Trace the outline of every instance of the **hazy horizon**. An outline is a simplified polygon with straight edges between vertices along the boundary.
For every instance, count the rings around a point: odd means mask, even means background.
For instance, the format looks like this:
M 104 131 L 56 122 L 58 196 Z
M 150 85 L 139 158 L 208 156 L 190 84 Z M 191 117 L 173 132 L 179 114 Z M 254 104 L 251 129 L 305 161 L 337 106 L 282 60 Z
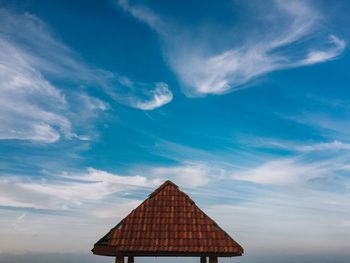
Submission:
M 219 257 L 217 261 L 224 263 L 232 262 L 233 263 L 244 263 L 248 262 L 265 263 L 271 262 L 282 263 L 292 263 L 299 262 L 312 263 L 321 262 L 344 263 L 348 262 L 349 254 L 318 254 L 311 254 L 293 255 L 293 253 L 284 254 L 282 253 L 264 253 L 261 255 L 257 254 L 251 255 L 248 254 L 241 257 L 223 258 Z M 95 262 L 106 263 L 114 263 L 116 258 L 110 257 L 100 256 L 85 254 L 59 254 L 55 253 L 51 254 L 39 253 L 27 253 L 19 255 L 4 254 L 0 255 L 0 263 L 15 263 L 19 262 L 38 263 L 44 263 L 48 262 L 53 263 L 91 263 Z M 193 257 L 188 258 L 182 257 L 175 258 L 166 257 L 135 257 L 135 263 L 143 263 L 141 262 L 150 263 L 178 263 L 182 262 L 195 263 L 199 263 L 199 257 Z M 125 263 L 127 263 L 127 258 L 125 258 Z

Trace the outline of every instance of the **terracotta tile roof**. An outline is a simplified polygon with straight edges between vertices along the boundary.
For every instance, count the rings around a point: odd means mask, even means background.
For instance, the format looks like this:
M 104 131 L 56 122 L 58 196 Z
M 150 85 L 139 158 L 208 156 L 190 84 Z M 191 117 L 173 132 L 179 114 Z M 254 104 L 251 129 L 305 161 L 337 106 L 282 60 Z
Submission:
M 178 186 L 170 181 L 167 181 L 150 194 L 148 198 L 94 245 L 93 253 L 101 255 L 121 255 L 178 256 L 197 256 L 206 255 L 229 256 L 239 256 L 243 254 L 243 248 L 236 242 L 202 211 L 196 205 L 190 197 L 178 189 Z

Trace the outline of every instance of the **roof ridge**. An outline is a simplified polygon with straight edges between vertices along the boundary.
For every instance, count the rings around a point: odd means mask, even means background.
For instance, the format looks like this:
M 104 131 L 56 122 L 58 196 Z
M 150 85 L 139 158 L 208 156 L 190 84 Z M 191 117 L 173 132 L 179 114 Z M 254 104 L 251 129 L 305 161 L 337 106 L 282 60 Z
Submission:
M 176 188 L 177 189 L 178 189 L 178 185 L 177 185 L 171 181 L 170 180 L 166 180 L 166 181 L 150 194 L 149 193 L 149 197 L 153 197 L 159 193 L 161 191 L 167 186 L 170 185 Z

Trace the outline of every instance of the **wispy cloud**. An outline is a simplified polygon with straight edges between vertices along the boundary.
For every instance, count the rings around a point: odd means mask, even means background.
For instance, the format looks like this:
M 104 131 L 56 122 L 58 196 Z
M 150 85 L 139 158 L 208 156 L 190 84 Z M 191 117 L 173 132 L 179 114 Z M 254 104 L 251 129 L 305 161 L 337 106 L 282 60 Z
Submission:
M 153 84 L 136 83 L 124 77 L 119 79 L 119 83 L 125 86 L 122 95 L 117 91 L 111 91 L 111 95 L 119 102 L 126 105 L 143 110 L 153 110 L 171 102 L 173 98 L 173 95 L 169 88 L 167 84 L 162 82 Z
M 3 177 L 0 181 L 0 206 L 26 207 L 31 208 L 42 209 L 65 210 L 80 206 L 85 203 L 89 202 L 102 200 L 114 194 L 123 197 L 123 193 L 144 187 L 153 187 L 159 184 L 158 180 L 153 181 L 142 176 L 122 176 L 91 168 L 86 172 L 78 173 L 65 173 L 55 176 L 49 180 L 45 179 L 39 181 L 32 178 L 25 177 L 11 176 Z
M 322 142 L 311 144 L 303 144 L 294 142 L 274 140 L 265 139 L 259 141 L 252 144 L 254 147 L 258 147 L 275 148 L 289 150 L 289 151 L 306 152 L 304 153 L 315 151 L 333 151 L 346 150 L 346 151 L 350 150 L 350 144 L 336 140 L 329 142 Z
M 153 167 L 142 169 L 153 176 L 140 175 L 124 176 L 90 168 L 82 172 L 64 172 L 58 175 L 46 176 L 40 180 L 31 177 L 10 175 L 2 177 L 0 181 L 0 206 L 21 207 L 28 208 L 58 210 L 69 210 L 90 203 L 99 203 L 103 206 L 107 199 L 112 198 L 117 198 L 129 207 L 128 203 L 133 201 L 124 196 L 137 190 L 146 189 L 150 191 L 161 184 L 166 180 L 170 179 L 182 186 L 180 187 L 195 188 L 207 185 L 214 178 L 219 179 L 225 172 L 217 167 L 213 167 L 200 163 L 185 163 L 176 166 L 162 167 Z M 106 218 L 109 214 L 101 207 L 100 212 L 96 212 L 96 215 Z
M 315 151 L 334 150 L 350 150 L 350 144 L 341 142 L 336 140 L 332 142 L 323 142 L 311 145 L 309 145 L 297 146 L 296 149 L 302 151 Z
M 249 243 L 250 251 L 271 251 L 270 253 L 277 249 L 282 251 L 292 249 L 295 251 L 303 251 L 307 246 L 307 250 L 319 253 L 325 250 L 332 251 L 346 251 L 346 245 L 349 241 L 349 236 L 342 234 L 348 231 L 348 226 L 346 226 L 346 219 L 349 215 L 349 196 L 315 191 L 304 189 L 298 191 L 294 187 L 292 191 L 278 191 L 274 192 L 267 190 L 264 191 L 264 196 L 259 196 L 254 198 L 250 201 L 239 204 L 226 205 L 222 204 L 209 207 L 204 210 L 231 234 L 235 237 L 239 237 L 243 243 Z M 281 239 L 287 240 L 281 243 Z M 250 193 L 254 196 L 254 191 Z M 236 221 L 236 225 L 231 223 Z
M 243 180 L 261 184 L 284 185 L 290 185 L 301 184 L 313 179 L 324 176 L 331 175 L 334 170 L 334 167 L 330 165 L 330 162 L 326 162 L 306 163 L 299 162 L 295 159 L 291 158 L 276 160 L 266 162 L 259 166 L 254 168 L 250 168 L 245 171 L 237 172 L 233 172 L 232 178 L 238 180 Z
M 0 81 L 1 91 L 0 104 L 1 108 L 0 115 L 1 124 L 0 131 L 0 139 L 12 139 L 29 140 L 47 143 L 57 142 L 62 136 L 67 139 L 75 138 L 86 139 L 87 135 L 77 135 L 73 126 L 74 121 L 77 117 L 81 123 L 84 118 L 89 119 L 96 116 L 88 112 L 108 109 L 109 104 L 87 94 L 89 89 L 80 86 L 97 86 L 105 91 L 114 99 L 129 106 L 145 110 L 152 110 L 172 101 L 172 94 L 168 87 L 165 83 L 156 83 L 153 88 L 150 84 L 143 85 L 133 82 L 132 91 L 123 79 L 116 74 L 108 71 L 91 67 L 86 63 L 73 51 L 58 39 L 42 20 L 28 13 L 18 14 L 5 9 L 0 9 Z M 71 85 L 77 86 L 76 90 L 65 89 L 65 85 L 62 81 Z M 59 85 L 55 84 L 59 80 Z
M 65 91 L 56 87 L 47 79 L 46 74 L 57 77 L 73 78 L 87 69 L 74 59 L 73 52 L 54 38 L 51 32 L 41 20 L 29 14 L 15 14 L 1 8 L 0 13 L 0 79 L 1 91 L 0 104 L 1 108 L 0 117 L 2 124 L 0 130 L 0 139 L 16 139 L 38 141 L 48 143 L 56 142 L 63 134 L 65 138 L 70 139 L 74 137 L 79 138 L 73 131 L 69 101 Z M 85 110 L 106 109 L 105 103 L 81 91 L 85 103 L 80 100 L 79 105 Z
M 350 133 L 349 124 L 350 124 L 349 119 L 348 109 L 343 110 L 340 106 L 335 108 L 336 109 L 325 112 L 315 110 L 313 111 L 306 111 L 287 118 L 292 120 L 298 123 L 317 129 L 322 136 L 331 140 L 335 138 L 340 141 L 347 142 L 349 138 Z M 346 113 L 342 116 L 337 114 L 337 111 L 343 111 Z
M 118 202 L 100 204 L 98 207 L 94 207 L 91 212 L 91 213 L 94 217 L 104 219 L 109 218 L 113 218 L 114 220 L 117 218 L 124 217 L 130 213 L 136 207 L 141 204 L 143 200 L 139 200 L 124 198 L 120 198 L 116 201 Z
M 155 89 L 150 91 L 149 91 L 151 99 L 145 101 L 141 100 L 137 100 L 131 104 L 133 106 L 140 109 L 145 110 L 152 110 L 168 103 L 172 100 L 173 96 L 172 92 L 168 89 L 168 85 L 164 83 L 157 83 Z
M 333 35 L 329 36 L 330 42 L 333 46 L 326 50 L 318 50 L 310 51 L 305 59 L 301 61 L 301 64 L 309 65 L 322 62 L 329 60 L 331 60 L 335 58 L 341 54 L 345 48 L 345 41 L 340 39 Z
M 273 71 L 324 62 L 335 58 L 341 54 L 345 47 L 345 42 L 333 35 L 329 36 L 330 42 L 328 43 L 322 39 L 314 39 L 313 35 L 320 26 L 321 15 L 307 1 L 272 1 L 261 11 L 264 15 L 254 22 L 262 25 L 258 31 L 248 28 L 245 33 L 237 32 L 237 34 L 242 34 L 243 44 L 232 44 L 232 48 L 224 48 L 222 52 L 215 49 L 208 48 L 208 43 L 203 43 L 208 38 L 203 38 L 199 33 L 206 32 L 208 36 L 212 33 L 209 27 L 194 29 L 183 28 L 175 22 L 168 22 L 161 15 L 142 5 L 130 4 L 127 0 L 123 0 L 118 3 L 123 9 L 141 21 L 145 22 L 157 32 L 162 40 L 165 57 L 181 81 L 186 94 L 190 96 L 202 96 L 206 94 L 220 94 L 242 88 L 253 79 Z M 233 43 L 238 42 L 232 36 L 232 29 L 228 28 L 222 37 Z M 214 36 L 211 40 L 215 42 Z M 253 33 L 249 34 L 250 29 Z
M 268 160 L 257 165 L 244 168 L 244 167 L 231 172 L 231 178 L 235 180 L 241 180 L 255 183 L 261 185 L 267 185 L 314 188 L 321 189 L 328 191 L 347 192 L 349 189 L 350 179 L 348 176 L 349 166 L 347 161 L 350 156 L 348 152 L 336 152 L 344 149 L 348 150 L 346 146 L 335 143 L 329 144 L 325 143 L 312 146 L 297 146 L 299 152 L 292 157 L 277 158 Z M 296 150 L 294 146 L 289 150 Z
M 14 230 L 18 230 L 19 229 L 19 225 L 21 221 L 25 218 L 27 214 L 25 213 L 21 214 L 23 215 L 18 216 L 13 224 L 13 226 Z
M 179 165 L 175 166 L 163 167 L 157 167 L 152 169 L 150 172 L 158 178 L 162 178 L 164 180 L 168 179 L 172 180 L 183 187 L 191 188 L 195 188 L 203 186 L 208 185 L 213 178 L 219 179 L 223 172 L 223 170 L 216 167 L 211 167 L 208 165 L 201 163 L 186 163 Z

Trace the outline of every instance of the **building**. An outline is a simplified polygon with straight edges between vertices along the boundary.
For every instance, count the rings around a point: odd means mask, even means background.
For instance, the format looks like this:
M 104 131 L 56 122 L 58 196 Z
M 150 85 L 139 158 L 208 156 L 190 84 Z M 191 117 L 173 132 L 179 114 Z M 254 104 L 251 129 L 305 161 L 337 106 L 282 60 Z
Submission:
M 150 194 L 148 198 L 112 229 L 94 245 L 92 252 L 97 255 L 112 256 L 116 256 L 116 263 L 124 263 L 124 257 L 128 257 L 128 263 L 134 263 L 134 257 L 141 256 L 155 256 L 200 257 L 200 263 L 206 263 L 206 257 L 209 257 L 209 263 L 216 263 L 218 257 L 226 257 L 241 256 L 243 253 L 243 248 L 235 241 L 210 218 L 200 209 L 188 195 L 178 189 L 178 186 L 170 181 L 167 181 Z

